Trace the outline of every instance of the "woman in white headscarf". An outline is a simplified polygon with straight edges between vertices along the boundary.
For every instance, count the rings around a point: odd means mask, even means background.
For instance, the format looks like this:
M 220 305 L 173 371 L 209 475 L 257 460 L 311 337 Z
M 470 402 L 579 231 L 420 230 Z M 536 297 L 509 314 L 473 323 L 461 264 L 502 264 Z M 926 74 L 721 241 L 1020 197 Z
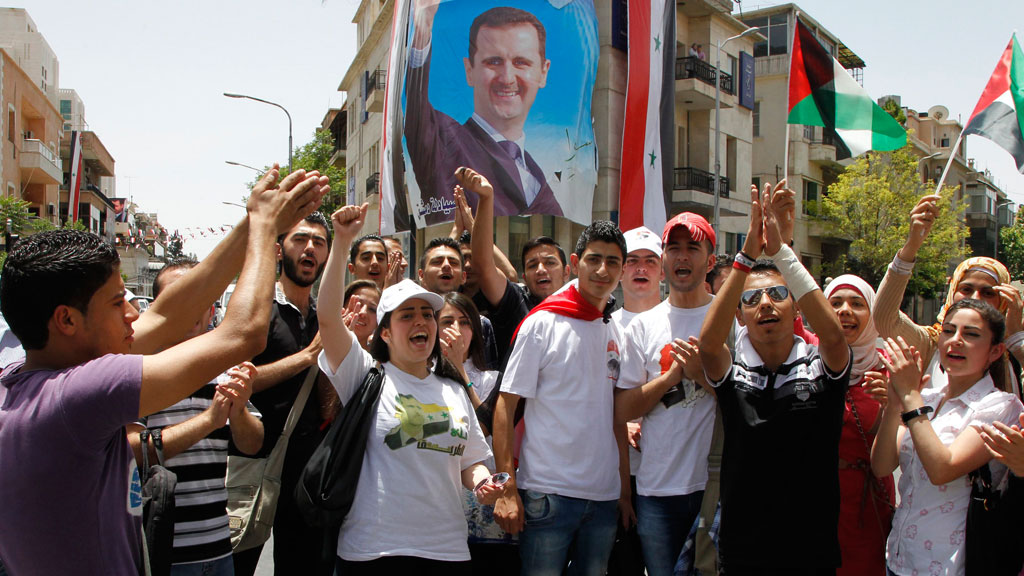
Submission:
M 839 449 L 840 506 L 839 535 L 843 566 L 837 571 L 837 576 L 856 575 L 885 575 L 885 540 L 890 530 L 895 492 L 892 475 L 876 479 L 870 468 L 870 451 L 878 426 L 881 407 L 886 398 L 886 377 L 881 361 L 879 336 L 871 315 L 875 292 L 865 281 L 855 275 L 841 275 L 825 287 L 824 293 L 837 315 L 852 351 L 852 364 Z

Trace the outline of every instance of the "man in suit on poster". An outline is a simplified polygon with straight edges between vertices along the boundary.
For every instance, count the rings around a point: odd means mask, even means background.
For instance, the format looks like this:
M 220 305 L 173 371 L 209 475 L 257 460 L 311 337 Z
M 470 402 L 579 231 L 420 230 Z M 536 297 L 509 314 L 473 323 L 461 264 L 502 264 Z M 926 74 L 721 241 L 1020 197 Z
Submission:
M 531 13 L 513 7 L 498 7 L 485 11 L 474 20 L 470 29 L 468 58 L 464 58 L 466 81 L 473 89 L 474 114 L 463 124 L 435 109 L 428 99 L 433 21 L 439 4 L 438 0 L 417 0 L 415 12 L 415 33 L 408 65 L 405 133 L 414 173 L 421 191 L 421 205 L 417 208 L 429 224 L 445 221 L 455 208 L 452 192 L 456 183 L 454 173 L 459 166 L 469 166 L 486 177 L 495 188 L 495 216 L 526 214 L 547 214 L 562 215 L 562 211 L 540 167 L 525 148 L 524 124 L 539 89 L 545 86 L 550 63 L 545 56 L 546 32 L 540 21 Z M 469 200 L 475 206 L 475 196 Z

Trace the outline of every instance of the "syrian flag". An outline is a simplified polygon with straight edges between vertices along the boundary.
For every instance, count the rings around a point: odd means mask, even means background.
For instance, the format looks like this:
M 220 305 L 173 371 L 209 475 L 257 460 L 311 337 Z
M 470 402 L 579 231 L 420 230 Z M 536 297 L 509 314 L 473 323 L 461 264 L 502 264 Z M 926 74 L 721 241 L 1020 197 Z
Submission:
M 82 172 L 81 168 L 83 152 L 82 145 L 82 134 L 78 131 L 72 131 L 70 148 L 71 158 L 69 189 L 69 222 L 76 222 L 79 218 L 79 208 Z
M 849 74 L 836 59 L 829 55 L 815 37 L 814 33 L 797 18 L 793 42 L 790 70 L 788 123 L 827 127 L 835 131 L 854 157 L 870 150 L 886 151 L 898 149 L 906 144 L 906 131 L 893 117 L 883 110 Z
M 963 135 L 975 134 L 985 137 L 1001 147 L 1012 155 L 1020 172 L 1024 173 L 1024 137 L 1022 131 L 1024 99 L 1024 55 L 1015 35 L 1013 35 L 998 63 L 964 130 Z
M 643 226 L 660 231 L 667 221 L 666 199 L 671 196 L 673 177 L 674 140 L 675 0 L 631 0 L 628 4 L 628 71 L 620 179 L 619 210 L 619 226 L 623 231 Z

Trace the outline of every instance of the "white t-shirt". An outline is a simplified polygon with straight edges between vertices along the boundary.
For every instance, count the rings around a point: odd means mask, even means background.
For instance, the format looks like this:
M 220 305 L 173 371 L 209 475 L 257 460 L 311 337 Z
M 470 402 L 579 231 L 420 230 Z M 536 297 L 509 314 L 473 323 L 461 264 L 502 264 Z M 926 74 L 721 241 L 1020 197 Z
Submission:
M 715 418 L 715 398 L 694 381 L 684 378 L 680 384 L 670 389 L 649 413 L 644 415 L 641 449 L 644 456 L 637 474 L 637 493 L 646 496 L 671 496 L 688 494 L 704 489 L 708 476 L 708 458 Z M 620 388 L 636 388 L 655 379 L 671 366 L 671 358 L 665 350 L 675 337 L 685 341 L 689 336 L 698 336 L 710 305 L 689 309 L 674 307 L 666 300 L 649 310 L 638 315 L 630 324 L 624 337 L 622 374 L 618 384 Z
M 508 362 L 500 391 L 527 398 L 524 415 L 525 432 L 521 446 L 517 482 L 520 488 L 564 496 L 599 501 L 617 500 L 620 493 L 618 469 L 619 457 L 613 430 L 614 389 L 619 376 L 619 330 L 614 322 L 605 323 L 602 319 L 585 321 L 541 310 L 526 318 L 520 329 Z
M 384 556 L 412 556 L 445 561 L 464 561 L 470 559 L 467 543 L 467 526 L 462 504 L 461 471 L 491 456 L 467 394 L 456 382 L 432 374 L 421 380 L 389 363 L 385 363 L 383 387 L 377 409 L 376 422 L 370 433 L 353 505 L 340 530 L 337 554 L 347 561 L 371 560 Z M 352 348 L 333 374 L 323 353 L 318 358 L 318 366 L 327 375 L 343 402 L 349 401 L 374 363 L 370 355 L 354 342 Z
M 481 370 L 476 367 L 470 358 L 464 364 L 464 368 L 469 379 L 473 383 L 473 387 L 479 399 L 483 402 L 488 397 L 497 382 L 500 372 L 493 370 Z

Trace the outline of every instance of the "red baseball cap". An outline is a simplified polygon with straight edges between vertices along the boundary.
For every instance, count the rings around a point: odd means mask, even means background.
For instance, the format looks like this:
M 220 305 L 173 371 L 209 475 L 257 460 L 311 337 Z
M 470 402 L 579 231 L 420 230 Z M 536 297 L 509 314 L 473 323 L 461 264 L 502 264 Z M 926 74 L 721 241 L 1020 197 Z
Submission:
M 675 228 L 679 226 L 683 226 L 689 231 L 691 238 L 699 242 L 707 239 L 711 245 L 712 251 L 714 251 L 716 244 L 716 238 L 715 231 L 705 218 L 696 213 L 688 212 L 682 212 L 671 219 L 665 226 L 662 238 L 663 245 L 667 245 L 670 232 Z

